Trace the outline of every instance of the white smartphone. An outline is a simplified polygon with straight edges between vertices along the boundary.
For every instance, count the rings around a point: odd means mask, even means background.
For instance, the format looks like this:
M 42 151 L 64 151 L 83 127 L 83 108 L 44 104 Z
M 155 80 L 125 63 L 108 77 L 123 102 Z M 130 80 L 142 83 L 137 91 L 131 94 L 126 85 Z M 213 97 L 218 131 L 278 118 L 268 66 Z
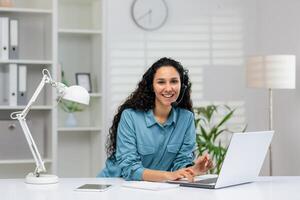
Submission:
M 112 187 L 112 185 L 104 184 L 85 184 L 75 189 L 75 191 L 83 191 L 90 192 L 94 191 L 97 192 L 101 192 L 105 191 L 111 187 Z

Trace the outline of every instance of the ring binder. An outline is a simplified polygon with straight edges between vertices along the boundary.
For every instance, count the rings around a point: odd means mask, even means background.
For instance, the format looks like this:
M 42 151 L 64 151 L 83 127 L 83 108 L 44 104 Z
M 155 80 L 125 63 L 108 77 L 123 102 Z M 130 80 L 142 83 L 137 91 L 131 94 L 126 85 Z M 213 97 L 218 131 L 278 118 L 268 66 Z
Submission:
M 9 105 L 12 106 L 17 106 L 17 64 L 9 64 Z
M 8 48 L 9 30 L 8 31 L 9 26 L 8 21 L 10 20 L 6 17 L 0 17 L 0 59 L 3 60 L 8 60 L 9 57 Z
M 27 103 L 27 92 L 26 94 L 27 88 L 27 67 L 24 65 L 19 65 L 18 70 L 18 95 L 17 99 L 18 105 L 26 105 Z
M 18 49 L 19 51 L 18 46 L 18 20 L 10 20 L 10 30 L 9 28 L 10 32 L 10 40 L 9 55 L 10 59 L 17 59 L 18 57 Z

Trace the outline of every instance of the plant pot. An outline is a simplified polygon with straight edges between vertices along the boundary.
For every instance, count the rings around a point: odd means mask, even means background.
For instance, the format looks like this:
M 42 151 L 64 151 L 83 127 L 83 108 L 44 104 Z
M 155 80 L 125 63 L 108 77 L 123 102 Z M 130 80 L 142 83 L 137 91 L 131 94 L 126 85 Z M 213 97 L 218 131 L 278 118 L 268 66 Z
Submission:
M 68 112 L 67 117 L 65 121 L 65 126 L 68 127 L 76 127 L 77 125 L 77 120 L 74 114 L 75 113 L 69 113 Z

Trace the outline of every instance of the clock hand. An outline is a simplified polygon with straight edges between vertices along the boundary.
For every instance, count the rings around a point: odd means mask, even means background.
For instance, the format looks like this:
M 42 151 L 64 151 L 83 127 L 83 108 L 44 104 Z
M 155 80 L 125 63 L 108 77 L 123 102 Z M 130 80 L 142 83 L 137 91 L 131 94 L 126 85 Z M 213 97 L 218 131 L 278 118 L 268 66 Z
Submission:
M 152 22 L 152 9 L 150 9 L 149 12 L 149 24 L 153 23 Z
M 148 15 L 151 14 L 152 10 L 151 9 L 149 10 L 145 13 L 139 17 L 138 16 L 137 20 L 141 20 L 142 19 Z

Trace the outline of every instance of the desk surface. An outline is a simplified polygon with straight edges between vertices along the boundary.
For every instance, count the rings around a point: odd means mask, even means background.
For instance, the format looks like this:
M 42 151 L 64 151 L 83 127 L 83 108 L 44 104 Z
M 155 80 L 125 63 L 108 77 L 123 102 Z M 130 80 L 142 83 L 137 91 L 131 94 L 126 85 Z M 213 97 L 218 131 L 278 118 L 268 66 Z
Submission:
M 161 199 L 166 200 L 170 199 L 175 200 L 184 200 L 188 198 L 188 200 L 197 200 L 201 199 L 210 200 L 233 200 L 237 199 L 250 200 L 267 200 L 300 199 L 300 177 L 259 177 L 256 182 L 237 186 L 214 190 L 194 188 L 181 187 L 165 190 L 157 191 L 153 191 L 121 187 L 124 180 L 113 178 L 88 178 L 84 179 L 80 178 L 61 178 L 59 184 L 47 185 L 35 185 L 25 184 L 23 179 L 0 179 L 0 199 L 3 200 L 56 200 L 79 200 L 83 199 L 96 200 L 103 200 L 107 199 L 116 200 L 154 200 Z M 104 192 L 77 192 L 73 189 L 85 183 L 94 183 L 111 184 L 115 185 L 113 188 Z

